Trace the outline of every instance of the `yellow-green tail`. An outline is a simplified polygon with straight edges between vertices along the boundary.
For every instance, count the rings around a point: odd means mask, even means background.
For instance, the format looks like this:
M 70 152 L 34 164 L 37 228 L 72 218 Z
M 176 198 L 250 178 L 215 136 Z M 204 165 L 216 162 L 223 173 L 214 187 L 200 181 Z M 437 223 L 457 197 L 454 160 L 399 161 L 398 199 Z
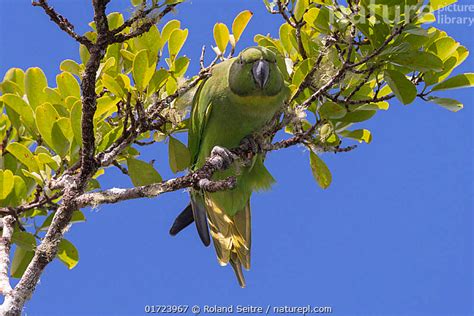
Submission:
M 241 210 L 237 212 L 234 216 L 229 216 L 209 198 L 205 198 L 207 213 L 211 234 L 219 263 L 224 266 L 230 263 L 235 273 L 241 287 L 245 287 L 245 279 L 242 271 L 242 267 L 249 271 L 250 267 L 251 230 L 251 222 L 250 207 L 249 203 Z

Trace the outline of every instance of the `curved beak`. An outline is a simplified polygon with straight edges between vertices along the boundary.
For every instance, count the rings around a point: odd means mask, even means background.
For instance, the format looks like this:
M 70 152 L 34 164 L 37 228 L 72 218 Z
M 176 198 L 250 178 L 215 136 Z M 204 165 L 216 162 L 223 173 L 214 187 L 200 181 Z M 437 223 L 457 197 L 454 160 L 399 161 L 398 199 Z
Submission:
M 264 60 L 259 60 L 254 63 L 252 70 L 252 73 L 255 80 L 260 89 L 263 89 L 269 78 L 269 73 L 270 71 L 268 62 Z

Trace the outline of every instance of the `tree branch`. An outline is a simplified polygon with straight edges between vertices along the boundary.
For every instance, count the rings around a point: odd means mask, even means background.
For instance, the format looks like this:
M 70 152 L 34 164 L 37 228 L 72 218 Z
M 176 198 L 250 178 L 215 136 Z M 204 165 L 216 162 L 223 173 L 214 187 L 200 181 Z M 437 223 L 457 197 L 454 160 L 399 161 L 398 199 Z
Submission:
M 387 37 L 385 41 L 379 47 L 363 58 L 359 61 L 355 63 L 349 65 L 349 68 L 352 68 L 365 64 L 372 59 L 382 53 L 384 49 L 388 46 L 390 42 L 403 32 L 403 31 L 408 24 L 402 24 L 394 29 L 391 34 L 391 35 Z
M 161 20 L 165 15 L 172 11 L 176 4 L 166 6 L 156 17 L 148 17 L 147 15 L 155 9 L 144 10 L 143 13 L 138 15 L 142 19 L 148 18 L 149 19 L 138 26 L 134 30 L 127 34 L 117 34 L 121 31 L 139 20 L 137 16 L 132 18 L 124 23 L 124 24 L 117 29 L 113 31 L 114 35 L 110 43 L 121 43 L 126 41 L 132 38 L 137 37 L 149 31 L 151 27 Z
M 95 146 L 94 123 L 93 119 L 97 108 L 97 96 L 95 92 L 96 82 L 96 75 L 102 59 L 105 55 L 109 42 L 109 28 L 106 13 L 106 9 L 107 3 L 111 0 L 93 0 L 94 18 L 98 35 L 96 43 L 89 49 L 90 57 L 88 61 L 81 81 L 82 103 L 82 117 L 81 121 L 82 133 L 81 169 L 80 174 L 81 186 L 85 186 L 90 176 L 97 170 L 98 164 L 94 157 L 95 153 Z
M 149 185 L 131 188 L 114 188 L 98 192 L 86 193 L 78 197 L 75 201 L 76 205 L 80 208 L 88 206 L 97 206 L 103 204 L 112 204 L 122 201 L 140 198 L 152 198 L 166 193 L 188 188 L 192 188 L 209 192 L 215 192 L 234 188 L 236 181 L 235 177 L 230 177 L 226 179 L 218 181 L 211 180 L 214 173 L 229 168 L 232 162 L 238 160 L 245 165 L 248 159 L 256 154 L 283 149 L 305 142 L 314 130 L 312 129 L 303 134 L 294 136 L 286 140 L 267 145 L 264 138 L 255 136 L 251 137 L 252 141 L 243 141 L 239 147 L 229 150 L 233 154 L 232 158 L 223 158 L 214 150 L 203 166 L 197 170 L 180 177 Z M 321 145 L 313 145 L 321 152 L 347 152 L 357 147 L 353 146 L 343 148 Z M 252 142 L 257 145 L 258 149 L 251 145 Z
M 72 212 L 78 208 L 74 201 L 74 197 L 78 195 L 77 186 L 70 186 L 65 189 L 62 206 L 56 211 L 51 224 L 43 240 L 36 250 L 33 258 L 19 282 L 11 292 L 7 295 L 0 309 L 0 314 L 10 316 L 17 315 L 21 315 L 22 310 L 25 303 L 31 296 L 34 291 L 42 273 L 47 265 L 54 259 L 57 253 L 59 243 L 62 239 L 65 231 L 72 217 Z
M 9 279 L 8 270 L 10 263 L 10 255 L 11 241 L 13 233 L 15 220 L 13 216 L 9 215 L 2 218 L 3 227 L 2 236 L 0 242 L 0 294 L 5 296 L 9 294 L 12 290 Z
M 36 1 L 32 1 L 32 5 L 41 7 L 54 23 L 56 23 L 59 27 L 62 30 L 72 37 L 75 40 L 89 48 L 93 45 L 91 41 L 84 36 L 79 35 L 74 31 L 74 27 L 65 17 L 58 13 L 50 6 L 48 4 L 46 0 L 40 0 Z

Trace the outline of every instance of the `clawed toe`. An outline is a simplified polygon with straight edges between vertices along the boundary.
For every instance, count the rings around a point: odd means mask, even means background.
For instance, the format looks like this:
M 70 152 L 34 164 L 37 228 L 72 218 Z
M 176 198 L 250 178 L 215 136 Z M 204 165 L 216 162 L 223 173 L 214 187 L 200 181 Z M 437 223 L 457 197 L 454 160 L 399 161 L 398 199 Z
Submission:
M 216 146 L 212 149 L 211 154 L 212 155 L 217 155 L 222 158 L 224 168 L 227 168 L 232 164 L 236 157 L 231 151 L 223 147 L 217 146 Z

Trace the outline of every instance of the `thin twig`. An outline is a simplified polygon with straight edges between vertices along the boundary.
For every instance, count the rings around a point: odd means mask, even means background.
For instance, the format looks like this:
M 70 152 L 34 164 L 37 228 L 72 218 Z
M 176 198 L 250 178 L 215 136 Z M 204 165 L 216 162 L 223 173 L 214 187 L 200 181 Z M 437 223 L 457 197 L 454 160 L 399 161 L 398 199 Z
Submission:
M 41 7 L 54 23 L 56 23 L 60 28 L 74 39 L 88 48 L 89 48 L 93 45 L 91 41 L 84 36 L 78 35 L 74 30 L 74 26 L 63 16 L 55 11 L 53 7 L 49 6 L 46 0 L 39 0 L 34 2 L 33 0 L 32 5 Z

